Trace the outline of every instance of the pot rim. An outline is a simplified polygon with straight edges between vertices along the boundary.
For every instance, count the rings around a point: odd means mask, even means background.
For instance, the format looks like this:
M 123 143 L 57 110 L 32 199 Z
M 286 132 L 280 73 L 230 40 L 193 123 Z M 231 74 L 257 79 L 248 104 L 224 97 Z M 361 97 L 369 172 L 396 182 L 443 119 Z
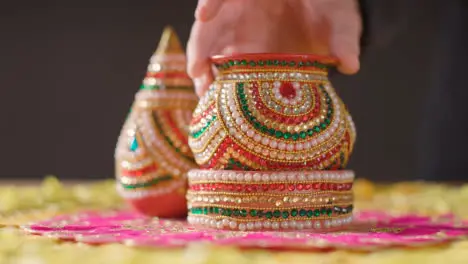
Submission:
M 239 54 L 225 55 L 215 55 L 210 58 L 211 62 L 216 63 L 220 63 L 227 60 L 239 60 L 244 59 L 249 60 L 247 59 L 254 60 L 263 59 L 263 60 L 267 59 L 272 60 L 270 59 L 287 60 L 311 60 L 316 61 L 333 66 L 338 65 L 338 58 L 331 56 L 313 54 L 297 53 L 237 53 Z

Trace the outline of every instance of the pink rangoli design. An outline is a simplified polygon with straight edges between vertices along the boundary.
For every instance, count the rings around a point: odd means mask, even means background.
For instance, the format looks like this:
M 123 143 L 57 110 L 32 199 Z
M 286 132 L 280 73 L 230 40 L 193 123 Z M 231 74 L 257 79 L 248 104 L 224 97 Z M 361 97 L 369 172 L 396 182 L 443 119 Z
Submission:
M 468 222 L 460 220 L 451 215 L 431 217 L 413 215 L 401 216 L 393 216 L 380 212 L 364 212 L 356 213 L 354 223 L 345 230 L 331 233 L 317 233 L 311 230 L 284 232 L 246 232 L 196 228 L 181 220 L 166 220 L 146 217 L 134 212 L 126 211 L 112 212 L 85 212 L 73 215 L 60 216 L 46 221 L 31 224 L 23 227 L 26 232 L 60 239 L 92 244 L 120 243 L 132 246 L 155 247 L 183 247 L 193 243 L 210 243 L 216 245 L 225 245 L 246 248 L 290 249 L 299 250 L 321 250 L 342 249 L 371 250 L 390 247 L 416 247 L 432 245 L 468 238 Z

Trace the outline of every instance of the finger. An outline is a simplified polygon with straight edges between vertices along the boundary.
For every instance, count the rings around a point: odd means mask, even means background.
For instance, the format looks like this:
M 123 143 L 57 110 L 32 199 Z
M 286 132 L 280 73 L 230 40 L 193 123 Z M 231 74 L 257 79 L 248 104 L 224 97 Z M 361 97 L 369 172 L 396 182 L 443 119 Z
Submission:
M 227 46 L 222 52 L 223 55 L 234 55 L 244 53 L 244 54 L 249 53 L 262 53 L 275 52 L 271 47 L 257 42 L 250 42 L 246 43 L 241 43 L 234 45 Z
M 210 74 L 205 74 L 197 78 L 193 79 L 195 88 L 195 91 L 198 96 L 201 97 L 208 91 L 210 85 L 213 81 L 213 76 Z
M 196 93 L 200 97 L 206 93 L 214 79 L 213 73 L 211 69 L 211 64 L 209 60 L 201 60 L 191 65 L 191 69 L 189 74 L 193 79 L 194 84 Z M 244 44 L 240 44 L 233 46 L 229 46 L 224 49 L 220 54 L 229 56 L 238 54 L 243 53 L 255 53 L 272 52 L 264 46 L 254 43 L 246 43 Z
M 345 74 L 354 74 L 358 72 L 360 67 L 359 57 L 360 51 L 360 47 L 359 43 L 361 32 L 361 19 L 356 5 L 354 0 L 347 0 L 345 5 L 345 1 L 341 0 L 342 5 L 335 5 L 333 9 L 328 10 L 328 19 L 330 27 L 330 52 L 339 59 L 339 63 L 338 70 Z
M 201 94 L 208 89 L 208 81 L 213 79 L 210 67 L 209 57 L 211 56 L 212 48 L 216 39 L 216 34 L 219 29 L 217 25 L 213 23 L 203 23 L 196 21 L 193 25 L 187 46 L 187 73 L 194 81 L 195 89 Z
M 217 15 L 223 4 L 225 0 L 199 0 L 195 13 L 195 18 L 200 21 L 205 22 L 206 22 L 212 19 Z

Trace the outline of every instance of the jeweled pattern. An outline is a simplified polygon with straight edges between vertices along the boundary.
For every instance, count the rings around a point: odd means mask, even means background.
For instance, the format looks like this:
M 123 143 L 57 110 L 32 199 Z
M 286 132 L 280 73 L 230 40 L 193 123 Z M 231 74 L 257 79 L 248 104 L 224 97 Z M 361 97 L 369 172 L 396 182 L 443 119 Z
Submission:
M 220 70 L 220 74 L 208 93 L 203 97 L 196 109 L 191 124 L 189 142 L 197 163 L 203 168 L 210 169 L 250 170 L 333 170 L 345 168 L 353 148 L 356 135 L 355 127 L 350 115 L 327 79 L 327 63 L 306 63 L 294 60 L 284 63 L 280 60 L 267 60 L 263 63 L 245 60 L 228 60 L 215 62 Z
M 157 50 L 151 58 L 147 73 L 139 90 L 136 94 L 134 102 L 130 113 L 126 120 L 120 135 L 115 153 L 117 186 L 122 196 L 131 199 L 162 195 L 170 193 L 179 193 L 183 198 L 186 187 L 186 172 L 196 167 L 193 155 L 188 145 L 189 124 L 191 120 L 191 115 L 198 101 L 197 97 L 194 92 L 193 85 L 185 71 L 186 59 L 178 39 L 172 29 L 168 28 L 164 33 Z

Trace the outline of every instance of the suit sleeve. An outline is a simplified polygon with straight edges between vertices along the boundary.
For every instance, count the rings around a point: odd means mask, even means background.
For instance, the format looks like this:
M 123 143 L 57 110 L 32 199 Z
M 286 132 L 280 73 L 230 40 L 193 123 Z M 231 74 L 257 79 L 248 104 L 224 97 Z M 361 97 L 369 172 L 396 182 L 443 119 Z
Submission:
M 359 8 L 361 14 L 362 22 L 361 48 L 364 52 L 372 46 L 374 48 L 380 48 L 388 46 L 399 34 L 407 28 L 409 22 L 410 10 L 417 8 L 415 1 L 401 0 L 384 1 L 374 0 L 358 0 Z
M 368 9 L 367 0 L 359 0 L 359 10 L 361 15 L 362 23 L 362 31 L 360 43 L 361 47 L 361 50 L 364 50 L 368 43 Z

